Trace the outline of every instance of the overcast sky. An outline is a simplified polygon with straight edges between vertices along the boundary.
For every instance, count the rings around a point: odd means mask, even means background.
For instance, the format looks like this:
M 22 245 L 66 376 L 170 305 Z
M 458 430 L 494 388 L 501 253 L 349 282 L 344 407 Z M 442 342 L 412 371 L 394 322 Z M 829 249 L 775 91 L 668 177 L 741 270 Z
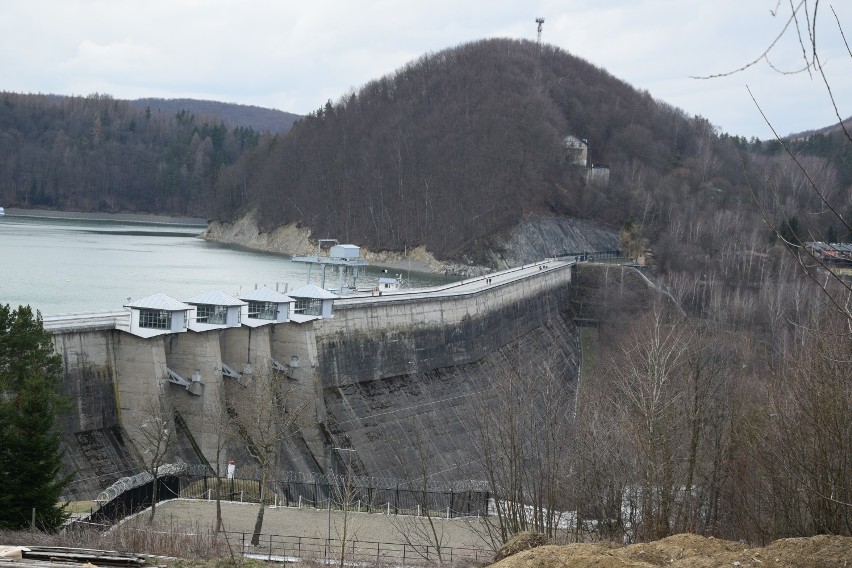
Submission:
M 0 0 L 0 91 L 85 95 L 97 92 L 123 99 L 147 97 L 208 99 L 267 107 L 304 114 L 423 55 L 475 40 L 496 37 L 536 39 L 536 17 L 545 18 L 541 42 L 559 46 L 692 115 L 702 115 L 725 132 L 768 139 L 771 134 L 746 90 L 747 84 L 781 135 L 837 123 L 824 86 L 818 77 L 779 75 L 763 63 L 731 77 L 701 81 L 690 77 L 731 71 L 760 55 L 780 31 L 789 12 L 789 0 L 755 0 L 431 0 L 427 1 L 353 0 Z M 852 116 L 852 57 L 847 53 L 828 3 L 823 3 L 817 25 L 819 46 L 842 117 Z M 801 48 L 792 32 L 771 53 L 772 62 L 783 70 L 792 70 L 801 64 Z M 833 5 L 847 33 L 852 38 L 852 5 L 846 0 Z

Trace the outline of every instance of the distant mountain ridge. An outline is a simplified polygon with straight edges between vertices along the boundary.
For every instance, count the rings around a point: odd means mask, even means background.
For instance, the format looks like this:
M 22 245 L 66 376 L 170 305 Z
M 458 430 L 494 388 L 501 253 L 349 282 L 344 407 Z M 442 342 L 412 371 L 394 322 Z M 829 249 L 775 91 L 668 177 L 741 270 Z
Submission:
M 36 208 L 64 211 L 116 213 L 149 213 L 174 216 L 209 217 L 208 198 L 221 167 L 234 162 L 240 155 L 259 141 L 263 135 L 251 127 L 227 125 L 222 117 L 198 114 L 184 108 L 174 113 L 140 106 L 106 95 L 94 94 L 85 97 L 23 94 L 0 92 L 0 203 L 7 207 Z
M 251 105 L 247 105 L 206 100 L 182 98 L 173 99 L 151 98 L 142 98 L 128 101 L 133 106 L 141 109 L 150 108 L 154 110 L 159 110 L 171 115 L 175 115 L 182 110 L 195 114 L 210 117 L 218 117 L 228 125 L 234 127 L 248 127 L 260 132 L 268 131 L 274 134 L 287 132 L 297 120 L 301 119 L 302 115 Z

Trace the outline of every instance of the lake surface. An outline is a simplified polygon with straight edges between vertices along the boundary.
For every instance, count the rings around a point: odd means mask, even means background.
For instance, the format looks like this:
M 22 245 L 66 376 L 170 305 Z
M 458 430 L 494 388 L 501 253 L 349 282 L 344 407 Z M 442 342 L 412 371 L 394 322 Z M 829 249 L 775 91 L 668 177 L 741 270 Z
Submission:
M 205 228 L 198 226 L 34 218 L 7 216 L 0 217 L 0 304 L 29 305 L 44 315 L 117 310 L 130 300 L 136 300 L 158 292 L 183 300 L 215 288 L 234 296 L 263 284 L 284 291 L 301 287 L 306 283 L 307 265 L 291 262 L 287 256 L 246 250 L 236 247 L 208 242 L 197 237 Z M 412 272 L 406 283 L 410 287 L 429 286 L 447 281 L 441 276 Z M 374 286 L 381 272 L 379 268 L 369 267 L 364 278 L 358 278 L 358 288 Z M 336 286 L 336 276 L 329 271 L 326 283 Z M 316 269 L 313 282 L 319 284 Z

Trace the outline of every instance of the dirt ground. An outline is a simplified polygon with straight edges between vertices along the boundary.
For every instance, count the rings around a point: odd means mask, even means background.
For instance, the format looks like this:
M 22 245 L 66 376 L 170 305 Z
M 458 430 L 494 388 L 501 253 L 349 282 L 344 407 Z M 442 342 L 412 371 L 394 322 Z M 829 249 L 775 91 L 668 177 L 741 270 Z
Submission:
M 622 546 L 610 543 L 578 544 L 563 546 L 546 545 L 519 553 L 492 565 L 493 568 L 620 568 L 647 568 L 664 566 L 678 568 L 745 567 L 778 568 L 835 568 L 852 567 L 852 537 L 826 536 L 784 539 L 776 541 L 763 548 L 754 548 L 742 543 L 685 534 L 665 538 L 655 542 Z
M 653 542 L 625 546 L 614 543 L 593 543 L 562 546 L 548 545 L 521 552 L 492 565 L 497 568 L 645 568 L 666 566 L 676 568 L 746 567 L 759 568 L 852 568 L 852 537 L 828 536 L 782 539 L 763 547 L 751 547 L 747 544 L 687 534 L 681 534 Z M 324 510 L 279 507 L 266 509 L 263 530 L 264 534 L 310 537 L 325 539 L 328 531 L 328 513 Z M 417 534 L 414 523 L 423 523 L 423 519 L 374 513 L 351 512 L 349 517 L 350 531 L 354 527 L 354 538 L 361 541 L 389 543 L 401 543 Z M 177 524 L 197 527 L 211 526 L 215 518 L 215 502 L 196 500 L 172 500 L 159 505 L 157 514 L 161 520 L 168 519 Z M 487 549 L 484 525 L 475 519 L 443 519 L 438 522 L 438 529 L 444 536 L 446 546 Z M 257 504 L 222 503 L 226 527 L 229 531 L 251 533 L 256 518 Z M 332 512 L 332 538 L 339 538 L 343 516 L 341 512 Z
M 268 507 L 265 512 L 262 533 L 285 536 L 298 536 L 325 539 L 328 532 L 328 511 L 310 508 Z M 349 514 L 347 533 L 355 540 L 388 543 L 403 543 L 403 532 L 410 537 L 418 532 L 413 523 L 423 523 L 425 519 L 376 513 L 359 513 L 354 511 Z M 215 501 L 179 499 L 165 502 L 157 506 L 157 517 L 161 520 L 170 519 L 176 524 L 191 527 L 211 527 L 215 521 Z M 486 548 L 484 525 L 475 518 L 467 519 L 434 519 L 438 529 L 445 539 L 444 546 L 466 548 Z M 223 502 L 222 506 L 224 523 L 228 531 L 252 533 L 257 515 L 258 504 Z M 343 512 L 332 511 L 331 538 L 339 538 L 344 518 Z

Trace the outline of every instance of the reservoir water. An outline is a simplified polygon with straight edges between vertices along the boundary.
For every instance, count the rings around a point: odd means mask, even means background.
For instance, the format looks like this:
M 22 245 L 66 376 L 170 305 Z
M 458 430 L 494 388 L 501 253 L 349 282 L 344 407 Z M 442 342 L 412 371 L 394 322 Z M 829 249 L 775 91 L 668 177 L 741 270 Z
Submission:
M 117 310 L 130 300 L 136 300 L 158 292 L 183 300 L 215 288 L 232 295 L 252 289 L 257 285 L 266 285 L 283 291 L 297 288 L 306 284 L 306 265 L 291 262 L 288 256 L 252 251 L 205 241 L 197 237 L 205 227 L 199 226 L 15 217 L 7 215 L 0 217 L 0 304 L 28 305 L 46 315 Z M 440 276 L 413 272 L 402 272 L 406 285 L 414 287 L 432 285 L 446 281 Z M 381 272 L 379 268 L 369 267 L 357 287 L 374 286 Z M 336 285 L 336 276 L 329 274 L 327 283 Z M 319 284 L 315 270 L 314 283 Z

